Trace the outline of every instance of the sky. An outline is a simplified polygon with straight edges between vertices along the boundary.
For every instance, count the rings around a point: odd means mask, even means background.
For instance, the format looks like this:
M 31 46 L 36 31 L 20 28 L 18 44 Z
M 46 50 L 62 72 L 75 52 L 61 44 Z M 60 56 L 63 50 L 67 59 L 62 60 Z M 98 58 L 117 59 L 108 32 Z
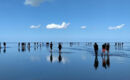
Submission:
M 129 38 L 130 30 L 130 0 L 0 0 L 0 41 L 16 42 L 19 41 L 100 41 L 98 42 L 105 41 L 130 41 L 130 36 Z

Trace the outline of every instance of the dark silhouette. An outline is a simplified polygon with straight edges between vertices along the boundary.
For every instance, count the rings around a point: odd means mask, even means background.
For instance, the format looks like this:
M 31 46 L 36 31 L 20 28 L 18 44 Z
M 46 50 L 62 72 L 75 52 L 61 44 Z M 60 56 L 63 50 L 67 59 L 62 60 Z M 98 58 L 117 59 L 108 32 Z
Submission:
M 94 43 L 94 47 L 95 55 L 98 55 L 98 44 L 96 43 Z
M 59 43 L 58 48 L 59 48 L 59 52 L 61 52 L 62 47 L 61 43 Z
M 18 44 L 18 52 L 20 52 L 20 41 Z
M 107 58 L 106 63 L 109 68 L 110 66 L 110 61 L 109 54 L 107 54 Z
M 111 44 L 107 43 L 106 46 L 107 53 L 109 53 L 110 45 Z
M 49 42 L 46 42 L 46 46 L 48 49 L 49 45 Z
M 74 46 L 73 45 L 73 42 L 70 42 L 70 47 Z
M 50 46 L 51 52 L 53 48 L 53 43 L 51 41 Z
M 98 60 L 98 56 L 96 55 L 95 57 L 94 66 L 96 70 L 97 70 L 99 62 Z
M 22 52 L 25 52 L 26 50 L 26 43 L 22 43 Z
M 6 42 L 3 43 L 4 47 L 5 49 L 6 47 Z
M 53 62 L 53 58 L 52 51 L 50 51 L 51 55 L 50 56 L 50 62 Z
M 61 51 L 59 51 L 59 54 L 58 59 L 60 63 L 62 60 Z
M 4 47 L 3 53 L 6 53 L 6 47 Z
M 105 55 L 106 48 L 106 43 L 102 45 L 102 51 Z
M 36 51 L 36 42 L 34 42 L 34 51 Z
M 106 69 L 107 68 L 106 65 L 105 55 L 103 56 L 102 57 L 102 66 Z
M 30 42 L 28 42 L 28 47 L 27 45 L 28 48 L 29 53 L 30 51 Z

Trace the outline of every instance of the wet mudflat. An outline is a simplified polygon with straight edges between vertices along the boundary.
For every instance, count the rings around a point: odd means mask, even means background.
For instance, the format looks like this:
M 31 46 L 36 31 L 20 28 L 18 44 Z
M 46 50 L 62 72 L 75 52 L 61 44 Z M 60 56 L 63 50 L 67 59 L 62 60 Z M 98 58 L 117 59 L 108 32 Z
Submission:
M 53 43 L 53 47 L 51 51 L 50 46 L 45 43 L 41 44 L 43 45 L 38 44 L 36 47 L 34 43 L 30 43 L 30 46 L 26 46 L 23 48 L 18 46 L 18 43 L 7 43 L 6 48 L 2 47 L 1 46 L 0 53 L 0 80 L 88 80 L 117 80 L 129 80 L 130 78 L 130 51 L 130 43 L 124 43 L 124 46 L 120 47 L 116 47 L 114 43 L 110 43 L 110 51 L 108 54 L 102 55 L 102 44 L 104 43 L 98 43 L 99 47 L 98 54 L 99 55 L 95 56 L 93 45 L 94 43 L 89 44 L 87 43 L 62 43 L 62 48 L 60 52 L 58 48 L 58 43 Z

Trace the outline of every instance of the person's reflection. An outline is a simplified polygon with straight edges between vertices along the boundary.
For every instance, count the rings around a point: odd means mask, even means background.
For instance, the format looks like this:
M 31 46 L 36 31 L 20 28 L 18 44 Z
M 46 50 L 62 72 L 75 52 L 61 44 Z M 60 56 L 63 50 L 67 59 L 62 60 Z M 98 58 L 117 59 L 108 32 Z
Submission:
M 6 53 L 6 47 L 4 47 L 3 53 Z
M 60 63 L 62 60 L 61 52 L 62 46 L 60 42 L 58 46 L 59 50 L 59 54 L 58 59 Z
M 50 51 L 51 55 L 50 56 L 50 62 L 53 62 L 53 58 L 52 51 Z
M 107 58 L 106 63 L 109 68 L 110 66 L 110 61 L 109 54 L 107 54 Z
M 98 56 L 96 55 L 95 54 L 95 59 L 94 66 L 96 70 L 97 70 L 99 62 L 98 60 Z
M 102 58 L 102 65 L 106 70 L 106 64 L 105 55 L 103 55 Z
M 62 60 L 61 51 L 59 51 L 59 54 L 58 59 L 60 63 Z

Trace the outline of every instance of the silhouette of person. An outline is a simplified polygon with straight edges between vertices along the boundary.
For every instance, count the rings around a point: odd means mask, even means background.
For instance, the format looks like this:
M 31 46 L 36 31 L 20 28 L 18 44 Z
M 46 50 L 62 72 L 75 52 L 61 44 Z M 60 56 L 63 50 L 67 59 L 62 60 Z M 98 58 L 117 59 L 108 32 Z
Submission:
M 34 42 L 34 51 L 36 51 L 36 42 Z
M 46 46 L 48 49 L 49 45 L 49 42 L 46 42 Z
M 26 51 L 25 50 L 25 48 L 26 44 L 24 43 L 22 43 L 22 52 Z
M 28 50 L 30 53 L 30 41 L 28 44 Z
M 20 41 L 18 44 L 18 52 L 20 52 Z
M 106 48 L 106 44 L 105 42 L 102 46 L 102 51 L 105 55 Z
M 94 43 L 94 47 L 95 55 L 99 54 L 98 53 L 98 44 L 96 43 Z
M 59 52 L 61 52 L 62 47 L 61 43 L 59 43 L 58 48 L 59 48 Z
M 50 48 L 52 52 L 53 45 L 52 41 L 50 44 Z
M 6 47 L 6 42 L 3 43 L 4 47 L 5 49 Z
M 52 51 L 50 51 L 51 55 L 50 56 L 50 62 L 53 62 L 53 58 Z
M 107 43 L 106 46 L 107 53 L 109 53 L 110 45 L 111 44 Z
M 98 56 L 96 55 L 95 57 L 94 66 L 96 70 L 97 70 L 99 62 L 98 60 Z

